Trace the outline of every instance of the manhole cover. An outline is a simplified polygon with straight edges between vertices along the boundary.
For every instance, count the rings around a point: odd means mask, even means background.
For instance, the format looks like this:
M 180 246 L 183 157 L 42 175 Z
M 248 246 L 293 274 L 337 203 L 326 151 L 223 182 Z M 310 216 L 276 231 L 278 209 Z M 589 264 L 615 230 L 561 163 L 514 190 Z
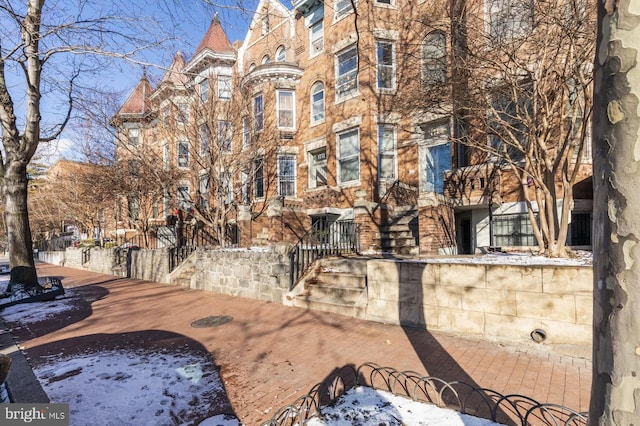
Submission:
M 232 321 L 233 317 L 225 315 L 220 316 L 211 316 L 196 320 L 191 323 L 191 326 L 195 328 L 202 328 L 215 327 L 223 325 Z

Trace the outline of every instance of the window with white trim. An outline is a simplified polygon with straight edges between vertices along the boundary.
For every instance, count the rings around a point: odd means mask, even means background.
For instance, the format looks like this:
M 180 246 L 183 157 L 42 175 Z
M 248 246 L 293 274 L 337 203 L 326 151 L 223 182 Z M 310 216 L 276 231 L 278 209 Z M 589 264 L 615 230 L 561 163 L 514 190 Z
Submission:
M 295 155 L 279 155 L 277 163 L 278 183 L 278 194 L 281 196 L 296 196 L 296 159 Z
M 209 150 L 209 129 L 207 125 L 203 124 L 200 128 L 200 156 L 205 156 L 208 154 Z
M 140 129 L 138 128 L 129 128 L 128 131 L 128 141 L 129 145 L 133 146 L 137 146 L 139 144 L 140 134 Z
M 501 43 L 514 41 L 527 35 L 533 30 L 534 20 L 534 4 L 533 0 L 485 0 L 485 8 L 487 31 L 493 42 Z
M 254 97 L 253 107 L 254 117 L 254 131 L 262 131 L 264 127 L 264 112 L 263 95 L 259 94 Z
M 188 210 L 190 207 L 190 188 L 188 183 L 181 183 L 177 188 L 177 202 L 178 208 L 184 210 Z
M 291 90 L 277 90 L 277 124 L 279 128 L 291 129 L 295 127 L 295 101 L 294 92 Z
M 350 0 L 335 0 L 334 7 L 334 20 L 340 19 L 347 14 L 353 11 L 353 6 Z
M 320 53 L 324 50 L 324 35 L 323 20 L 320 20 L 314 24 L 310 26 L 309 31 L 310 48 L 311 56 L 314 56 Z
M 279 46 L 277 50 L 276 49 L 275 61 L 278 62 L 284 62 L 286 59 L 286 48 L 283 46 Z
M 324 121 L 325 117 L 325 103 L 324 84 L 321 82 L 317 82 L 312 86 L 311 93 L 311 125 Z
M 178 145 L 178 167 L 181 168 L 188 168 L 189 166 L 189 146 L 188 142 L 179 142 Z
M 309 188 L 312 189 L 328 185 L 327 184 L 327 176 L 328 172 L 327 165 L 326 146 L 318 149 L 308 152 L 309 176 Z
M 338 178 L 338 183 L 342 184 L 359 181 L 360 177 L 360 152 L 359 129 L 355 128 L 337 134 Z
M 396 128 L 394 125 L 384 124 L 378 124 L 378 167 L 379 179 L 382 181 L 386 180 L 389 181 L 397 179 L 397 167 Z
M 168 143 L 164 143 L 163 148 L 163 161 L 164 169 L 167 170 L 170 168 L 170 147 Z
M 219 179 L 218 199 L 227 206 L 233 202 L 233 180 L 231 174 L 227 172 L 222 172 Z
M 391 90 L 395 88 L 395 46 L 394 42 L 378 40 L 376 43 L 377 71 L 377 88 L 382 89 Z
M 241 172 L 241 202 L 246 205 L 250 203 L 249 194 L 250 183 L 249 176 L 249 172 L 245 170 Z
M 177 122 L 182 123 L 187 123 L 189 119 L 189 105 L 186 103 L 179 103 L 178 105 L 177 118 Z
M 446 51 L 446 34 L 440 31 L 433 31 L 427 35 L 423 41 L 422 52 L 422 59 L 423 63 L 422 70 L 422 76 L 424 84 L 429 85 L 443 85 L 446 81 L 447 68 Z
M 199 183 L 199 198 L 198 202 L 201 209 L 206 209 L 209 205 L 209 187 L 210 179 L 209 174 L 204 174 L 200 176 Z
M 219 147 L 221 151 L 230 151 L 232 144 L 232 125 L 231 121 L 223 120 L 218 120 L 218 141 Z
M 344 98 L 353 94 L 357 91 L 358 85 L 358 54 L 356 45 L 354 45 L 336 54 L 335 59 L 335 84 L 336 98 L 339 99 Z
M 198 91 L 199 91 L 201 101 L 205 102 L 206 101 L 208 100 L 209 88 L 208 79 L 206 79 L 201 82 L 200 82 Z
M 271 62 L 270 57 L 269 55 L 264 55 L 266 56 L 263 56 L 261 63 L 264 64 L 269 64 Z
M 251 143 L 251 138 L 250 140 L 251 135 L 250 132 L 250 122 L 248 117 L 243 117 L 242 120 L 242 142 L 243 148 L 247 148 Z
M 220 75 L 218 78 L 218 99 L 230 99 L 232 90 L 232 80 L 230 76 L 224 76 Z

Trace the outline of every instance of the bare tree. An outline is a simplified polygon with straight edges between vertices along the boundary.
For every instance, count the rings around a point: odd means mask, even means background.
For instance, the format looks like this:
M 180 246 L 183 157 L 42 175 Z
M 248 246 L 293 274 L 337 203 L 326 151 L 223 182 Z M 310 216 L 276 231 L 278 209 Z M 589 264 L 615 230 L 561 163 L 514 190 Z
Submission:
M 416 96 L 406 100 L 408 108 L 418 106 L 427 113 L 443 116 L 453 115 L 455 124 L 452 139 L 460 148 L 455 155 L 458 167 L 482 164 L 492 165 L 490 176 L 496 179 L 486 187 L 495 191 L 497 183 L 514 182 L 513 188 L 502 188 L 512 191 L 524 200 L 540 253 L 550 256 L 565 256 L 574 185 L 589 175 L 589 167 L 584 166 L 589 144 L 589 130 L 592 105 L 592 79 L 591 64 L 595 48 L 595 11 L 592 2 L 556 0 L 541 2 L 526 0 L 490 0 L 483 2 L 451 1 L 449 10 L 451 40 L 446 46 L 448 57 L 438 55 L 437 45 L 433 43 L 422 52 L 423 75 L 412 82 Z M 431 25 L 425 17 L 425 26 Z M 444 72 L 448 63 L 450 71 Z
M 125 11 L 120 15 L 96 8 L 84 8 L 81 2 L 75 7 L 67 1 L 63 6 L 54 1 L 30 0 L 20 4 L 13 1 L 1 0 L 0 5 L 1 34 L 0 59 L 0 120 L 2 128 L 3 151 L 0 160 L 0 172 L 5 209 L 4 213 L 10 252 L 11 282 L 19 282 L 31 287 L 38 286 L 32 251 L 32 237 L 28 219 L 27 196 L 27 166 L 39 144 L 55 140 L 63 131 L 72 117 L 73 108 L 81 89 L 88 87 L 90 77 L 114 58 L 134 58 L 146 48 L 158 45 L 161 41 L 157 26 L 150 20 L 136 16 L 135 6 L 127 4 L 111 4 L 112 9 Z M 65 94 L 64 101 L 60 101 L 60 94 Z M 42 108 L 49 101 L 48 108 Z
M 640 267 L 638 245 L 640 222 L 639 172 L 640 158 L 638 154 L 640 121 L 638 114 L 638 100 L 640 96 L 640 83 L 637 77 L 640 43 L 640 22 L 631 2 L 598 2 L 598 23 L 597 54 L 595 58 L 595 96 L 593 125 L 595 146 L 594 153 L 594 221 L 595 225 L 594 270 L 594 301 L 593 372 L 589 418 L 589 425 L 623 425 L 640 424 L 640 413 L 636 398 L 640 391 L 640 366 L 638 329 L 640 322 L 638 311 L 640 300 Z

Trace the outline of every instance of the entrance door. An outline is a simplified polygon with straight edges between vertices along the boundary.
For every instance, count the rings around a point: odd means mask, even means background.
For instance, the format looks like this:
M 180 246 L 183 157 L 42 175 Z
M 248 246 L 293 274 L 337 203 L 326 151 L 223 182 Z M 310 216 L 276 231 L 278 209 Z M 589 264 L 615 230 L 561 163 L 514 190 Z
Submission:
M 472 226 L 471 213 L 469 212 L 462 213 L 456 214 L 457 242 L 457 246 L 458 254 L 472 254 Z

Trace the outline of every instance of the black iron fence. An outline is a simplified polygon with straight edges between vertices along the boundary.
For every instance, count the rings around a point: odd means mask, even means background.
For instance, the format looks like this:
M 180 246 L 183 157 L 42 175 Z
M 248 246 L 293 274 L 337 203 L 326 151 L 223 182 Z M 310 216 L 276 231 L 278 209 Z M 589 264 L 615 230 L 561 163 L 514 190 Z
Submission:
M 339 221 L 331 223 L 324 221 L 318 221 L 303 235 L 295 246 L 289 251 L 290 267 L 290 290 L 295 284 L 314 262 L 321 258 L 332 256 L 359 252 L 359 230 L 357 224 L 352 221 Z
M 466 414 L 491 420 L 498 423 L 511 426 L 587 426 L 587 413 L 579 412 L 565 406 L 539 402 L 527 396 L 516 394 L 505 395 L 492 390 L 457 381 L 449 382 L 432 376 L 422 376 L 412 371 L 399 371 L 392 368 L 379 366 L 373 363 L 366 363 L 357 368 L 350 365 L 343 368 L 333 375 L 312 387 L 308 393 L 298 398 L 291 404 L 278 409 L 272 418 L 261 424 L 264 426 L 300 425 L 315 417 L 322 418 L 324 407 L 336 403 L 340 397 L 353 388 L 363 386 L 384 391 L 416 401 L 454 410 Z

